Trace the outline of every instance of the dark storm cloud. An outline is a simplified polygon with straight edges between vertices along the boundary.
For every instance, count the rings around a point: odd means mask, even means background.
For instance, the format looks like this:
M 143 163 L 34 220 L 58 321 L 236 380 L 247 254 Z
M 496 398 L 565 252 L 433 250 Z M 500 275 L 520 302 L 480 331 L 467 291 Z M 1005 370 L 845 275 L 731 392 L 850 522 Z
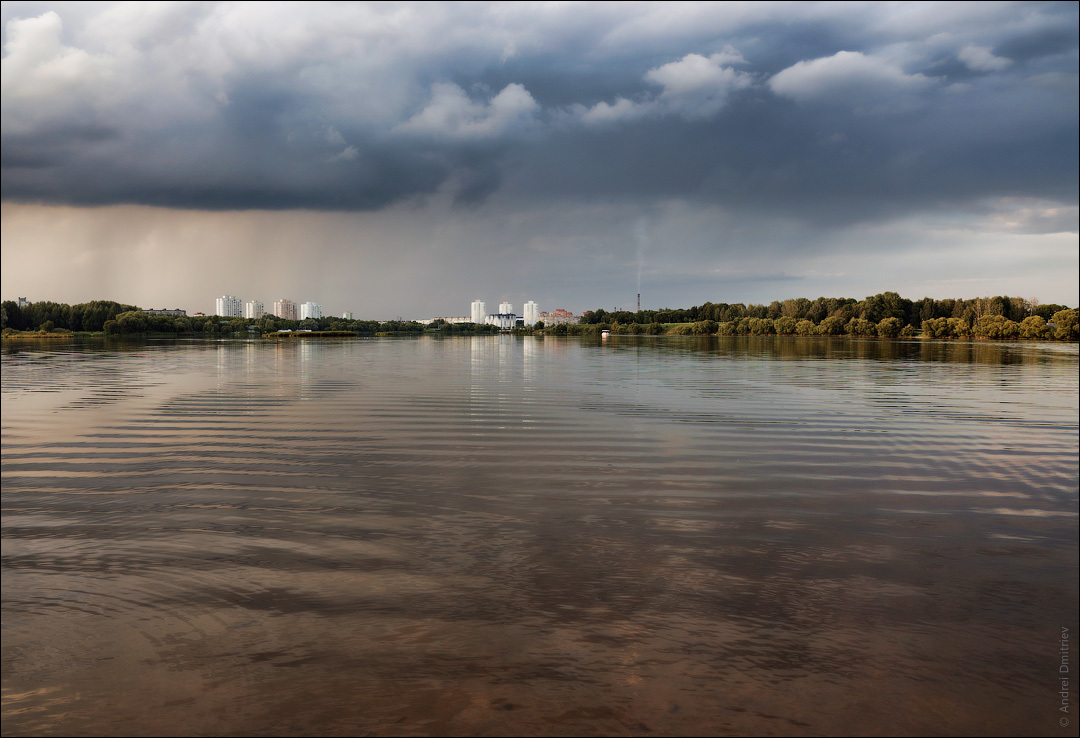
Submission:
M 33 4 L 4 6 L 2 190 L 4 200 L 64 204 L 144 204 L 193 209 L 372 210 L 445 190 L 463 205 L 476 205 L 501 189 L 510 197 L 682 198 L 830 224 L 872 219 L 919 209 L 959 206 L 990 197 L 1031 197 L 1074 203 L 1077 196 L 1077 6 L 1067 3 L 1013 6 L 694 4 L 687 6 L 343 5 L 99 6 L 89 9 Z

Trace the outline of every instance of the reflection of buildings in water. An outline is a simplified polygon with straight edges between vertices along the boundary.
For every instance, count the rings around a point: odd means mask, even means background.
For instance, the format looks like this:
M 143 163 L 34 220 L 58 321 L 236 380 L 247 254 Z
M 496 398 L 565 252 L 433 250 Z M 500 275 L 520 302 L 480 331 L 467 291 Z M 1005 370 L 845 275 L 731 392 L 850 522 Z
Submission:
M 304 397 L 304 388 L 311 384 L 318 360 L 319 347 L 316 342 L 305 339 L 290 339 L 268 342 L 273 347 L 268 349 L 273 355 L 267 356 L 265 350 L 257 360 L 261 362 L 273 362 L 272 368 L 259 366 L 260 370 L 268 371 L 275 376 L 271 384 L 275 396 Z
M 568 354 L 569 348 L 573 339 L 569 339 L 562 337 L 553 337 L 549 336 L 537 342 L 540 344 L 540 348 L 547 356 L 564 357 Z
M 219 380 L 225 380 L 246 373 L 246 354 L 238 349 L 237 344 L 227 341 L 222 341 L 216 344 L 215 350 L 216 372 Z
M 521 336 L 522 372 L 522 377 L 528 383 L 533 382 L 536 378 L 538 366 L 538 361 L 540 357 L 540 339 L 535 336 Z M 528 384 L 523 389 L 529 389 Z
M 243 360 L 246 374 L 251 374 L 255 372 L 259 369 L 258 355 L 259 347 L 259 343 L 254 340 L 249 340 L 244 343 L 243 356 Z
M 513 363 L 513 353 L 514 337 L 507 335 L 500 335 L 497 341 L 498 351 L 496 359 L 497 363 L 499 382 L 504 383 L 510 379 Z
M 499 335 L 497 336 L 474 336 L 469 338 L 471 357 L 470 372 L 474 380 L 486 377 L 496 376 L 502 382 L 513 363 L 513 353 L 514 337 L 509 335 Z
M 295 339 L 299 345 L 297 348 L 297 360 L 296 364 L 299 383 L 299 395 L 301 399 L 308 399 L 306 391 L 310 387 L 313 371 L 315 368 L 314 360 L 317 349 L 316 341 L 304 339 Z
M 469 404 L 468 414 L 471 423 L 477 424 L 490 423 L 494 415 L 499 418 L 499 428 L 505 428 L 516 423 L 513 419 L 518 415 L 525 387 L 523 377 L 535 375 L 537 362 L 525 359 L 526 343 L 530 344 L 529 349 L 531 358 L 536 359 L 536 341 L 528 337 L 517 337 L 505 334 L 496 336 L 477 336 L 469 338 L 470 362 L 470 383 L 467 393 Z M 478 427 L 477 434 L 482 435 L 486 432 Z M 523 367 L 520 373 L 516 370 L 519 364 Z
M 489 342 L 488 337 L 469 337 L 470 363 L 470 377 L 475 380 L 482 371 L 485 364 L 484 357 L 485 349 Z

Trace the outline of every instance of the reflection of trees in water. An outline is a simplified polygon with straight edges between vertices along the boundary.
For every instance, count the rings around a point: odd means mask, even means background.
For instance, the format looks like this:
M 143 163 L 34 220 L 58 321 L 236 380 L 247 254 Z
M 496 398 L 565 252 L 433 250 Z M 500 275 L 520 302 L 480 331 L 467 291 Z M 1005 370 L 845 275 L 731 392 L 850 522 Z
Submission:
M 826 359 L 846 359 L 893 362 L 898 360 L 920 362 L 972 363 L 993 365 L 1010 364 L 1037 364 L 1067 360 L 1076 354 L 1072 346 L 1050 343 L 1006 342 L 958 339 L 933 340 L 915 339 L 901 340 L 828 336 L 712 336 L 656 337 L 613 335 L 604 341 L 604 346 L 612 350 L 648 346 L 662 354 L 688 354 L 703 353 L 719 358 L 728 357 L 760 356 L 787 360 Z

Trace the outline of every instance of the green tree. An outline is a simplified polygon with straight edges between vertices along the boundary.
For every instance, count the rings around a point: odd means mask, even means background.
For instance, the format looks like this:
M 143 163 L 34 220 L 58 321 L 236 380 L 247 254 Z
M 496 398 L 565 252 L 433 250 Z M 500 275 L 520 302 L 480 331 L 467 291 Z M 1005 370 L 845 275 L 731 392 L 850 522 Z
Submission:
M 1065 340 L 1074 341 L 1078 340 L 1078 331 L 1080 331 L 1080 310 L 1076 309 L 1066 309 L 1057 312 L 1052 315 L 1050 323 L 1054 326 L 1054 337 L 1060 340 Z
M 750 335 L 769 335 L 775 333 L 775 326 L 774 321 L 768 318 L 748 318 Z
M 999 339 L 1003 338 L 1003 327 L 1005 323 L 1010 322 L 1000 313 L 984 315 L 978 319 L 972 328 L 972 332 L 975 337 L 980 338 Z M 991 309 L 998 308 L 1003 309 L 1002 305 L 997 305 L 991 304 Z
M 1033 310 L 1034 314 L 1040 317 L 1045 321 L 1052 320 L 1053 315 L 1064 310 L 1068 310 L 1068 307 L 1064 305 L 1052 304 L 1045 304 L 1036 306 Z
M 877 335 L 887 338 L 894 338 L 900 335 L 903 326 L 900 319 L 896 317 L 886 317 L 879 322 L 877 326 Z
M 848 335 L 857 336 L 877 336 L 877 331 L 876 325 L 871 321 L 860 318 L 853 318 L 845 325 L 845 331 Z
M 777 334 L 784 335 L 791 335 L 795 333 L 797 322 L 796 318 L 786 315 L 774 320 L 774 327 Z
M 828 335 L 832 336 L 841 335 L 844 333 L 846 320 L 839 316 L 831 316 L 821 321 L 818 327 L 817 332 L 822 335 Z
M 947 319 L 948 333 L 949 337 L 967 337 L 971 335 L 971 329 L 970 322 L 963 318 L 952 317 Z
M 946 337 L 948 334 L 948 319 L 944 317 L 934 318 L 922 320 L 922 327 L 923 335 L 928 338 L 933 338 Z
M 119 314 L 116 319 L 119 327 L 119 332 L 127 334 L 140 333 L 146 332 L 147 328 L 147 318 L 146 314 L 139 311 L 129 311 Z
M 1026 339 L 1042 339 L 1046 337 L 1048 332 L 1045 319 L 1038 315 L 1034 315 L 1024 319 L 1020 325 L 1020 337 Z

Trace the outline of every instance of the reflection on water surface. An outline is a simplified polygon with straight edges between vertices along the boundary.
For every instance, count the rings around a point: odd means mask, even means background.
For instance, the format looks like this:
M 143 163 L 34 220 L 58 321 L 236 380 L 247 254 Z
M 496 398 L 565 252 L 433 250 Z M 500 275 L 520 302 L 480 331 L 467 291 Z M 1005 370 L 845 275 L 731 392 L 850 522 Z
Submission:
M 1077 614 L 1078 357 L 1075 345 L 763 338 L 614 337 L 605 341 L 485 337 L 301 342 L 183 341 L 6 348 L 3 354 L 3 730 L 5 734 L 756 734 L 1059 733 L 1055 685 L 1060 627 L 1075 629 Z

